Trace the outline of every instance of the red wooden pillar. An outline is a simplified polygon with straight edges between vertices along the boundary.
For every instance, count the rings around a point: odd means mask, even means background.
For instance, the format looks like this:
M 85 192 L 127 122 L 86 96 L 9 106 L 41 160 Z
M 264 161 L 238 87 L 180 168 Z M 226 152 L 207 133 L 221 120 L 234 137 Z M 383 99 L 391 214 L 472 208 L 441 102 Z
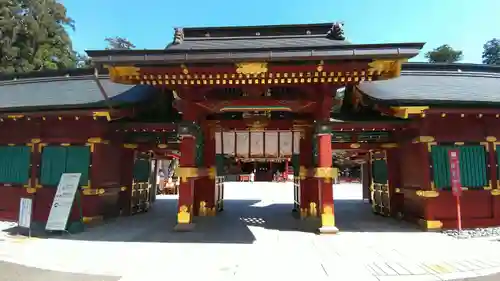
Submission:
M 204 136 L 204 148 L 203 152 L 204 160 L 204 165 L 208 172 L 206 176 L 198 180 L 200 184 L 195 187 L 195 192 L 200 194 L 196 196 L 198 202 L 195 202 L 195 206 L 198 210 L 197 215 L 204 216 L 212 216 L 216 214 L 216 206 L 215 195 L 216 197 L 215 182 L 216 171 L 215 162 L 215 138 L 214 133 L 210 126 L 210 124 L 204 123 L 202 128 Z
M 390 214 L 395 217 L 402 217 L 404 209 L 404 195 L 397 190 L 400 189 L 401 185 L 400 169 L 401 165 L 400 159 L 400 151 L 397 147 L 397 144 L 394 147 L 386 149 L 386 153 L 388 172 L 388 183 L 390 203 L 389 202 Z
M 120 184 L 121 188 L 120 197 L 120 207 L 122 215 L 126 215 L 127 216 L 132 214 L 131 203 L 132 198 L 133 180 L 133 175 L 135 154 L 135 150 L 138 146 L 135 144 L 124 144 L 120 152 Z
M 311 180 L 309 175 L 309 171 L 312 165 L 312 135 L 310 130 L 306 129 L 301 134 L 299 153 L 299 160 L 300 168 L 299 172 L 300 184 L 300 196 L 299 200 L 300 206 L 300 215 L 302 219 L 311 215 L 311 211 L 315 211 L 311 207 L 311 203 L 318 204 L 317 200 L 313 202 L 314 194 L 313 186 L 311 186 Z
M 198 170 L 196 166 L 196 139 L 194 131 L 196 126 L 194 122 L 191 124 L 185 123 L 180 126 L 179 130 L 179 134 L 181 138 L 180 150 L 181 154 L 179 161 L 179 167 L 177 170 L 177 174 L 180 180 L 177 219 L 177 224 L 174 230 L 183 231 L 188 231 L 193 229 L 192 218 L 193 220 L 194 188 L 194 181 L 198 174 Z
M 317 179 L 318 184 L 319 206 L 319 211 L 321 215 L 321 226 L 319 230 L 322 233 L 337 233 L 338 229 L 335 223 L 334 209 L 333 192 L 333 179 L 336 178 L 336 173 L 337 169 L 332 168 L 332 156 L 331 139 L 332 137 L 329 125 L 322 124 L 318 124 L 316 131 L 318 152 L 317 166 L 314 174 Z

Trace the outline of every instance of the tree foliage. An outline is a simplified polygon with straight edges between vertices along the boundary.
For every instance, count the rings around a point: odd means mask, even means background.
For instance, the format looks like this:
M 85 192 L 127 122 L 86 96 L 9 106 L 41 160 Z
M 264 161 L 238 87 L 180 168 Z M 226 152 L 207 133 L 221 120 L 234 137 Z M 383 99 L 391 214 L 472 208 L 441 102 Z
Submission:
M 127 39 L 126 38 L 115 36 L 117 37 L 111 37 L 105 38 L 105 41 L 107 41 L 108 45 L 109 46 L 105 49 L 134 49 L 136 46 Z
M 453 63 L 461 60 L 463 56 L 463 52 L 461 51 L 455 50 L 450 46 L 446 44 L 436 48 L 433 50 L 426 53 L 425 56 L 431 64 L 432 63 Z
M 482 60 L 484 64 L 496 65 L 500 65 L 500 39 L 495 38 L 488 41 L 484 44 L 483 49 Z
M 90 68 L 93 66 L 91 58 L 89 57 L 85 54 L 78 53 L 76 56 L 76 67 L 79 68 Z
M 0 0 L 0 72 L 4 73 L 19 72 L 26 72 L 36 70 L 67 68 L 75 67 L 76 55 L 72 48 L 71 40 L 65 28 L 74 28 L 74 21 L 66 15 L 66 8 L 60 3 L 55 0 Z

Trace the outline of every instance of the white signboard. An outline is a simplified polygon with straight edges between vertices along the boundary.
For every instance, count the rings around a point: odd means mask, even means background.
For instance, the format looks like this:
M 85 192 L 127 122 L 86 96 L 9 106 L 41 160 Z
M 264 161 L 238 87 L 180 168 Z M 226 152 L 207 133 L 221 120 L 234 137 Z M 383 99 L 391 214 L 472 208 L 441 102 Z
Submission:
M 26 228 L 30 228 L 31 224 L 32 212 L 32 199 L 30 198 L 21 198 L 20 201 L 19 215 L 18 222 L 18 226 L 21 227 Z
M 46 230 L 53 231 L 65 231 L 67 223 L 71 210 L 80 179 L 82 173 L 63 173 L 60 179 L 50 212 L 48 220 L 46 226 Z

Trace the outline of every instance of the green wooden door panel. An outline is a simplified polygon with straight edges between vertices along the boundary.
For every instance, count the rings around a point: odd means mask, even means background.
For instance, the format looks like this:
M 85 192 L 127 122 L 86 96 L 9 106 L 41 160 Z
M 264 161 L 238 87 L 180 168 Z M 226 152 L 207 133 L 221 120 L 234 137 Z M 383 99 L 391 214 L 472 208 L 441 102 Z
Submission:
M 461 175 L 462 186 L 475 189 L 482 188 L 488 185 L 487 168 L 487 155 L 485 147 L 481 145 L 477 145 L 473 146 L 467 146 L 461 147 L 460 152 L 460 161 Z
M 148 182 L 149 180 L 150 175 L 151 171 L 150 162 L 148 159 L 137 159 L 134 163 L 134 171 L 133 169 L 134 180 L 137 182 Z
M 470 189 L 475 189 L 482 188 L 488 185 L 487 166 L 486 162 L 487 158 L 485 147 L 480 145 L 454 146 L 445 146 L 437 145 L 431 147 L 431 155 L 435 188 L 448 190 L 451 189 L 451 184 L 448 152 L 452 149 L 458 149 L 459 153 L 461 185 Z
M 41 161 L 40 182 L 42 185 L 53 186 L 57 186 L 61 176 L 66 170 L 66 165 L 67 151 L 66 147 L 56 146 L 47 146 L 42 149 Z
M 387 184 L 388 180 L 388 171 L 387 164 L 386 160 L 381 159 L 377 159 L 372 161 L 372 172 L 373 182 L 376 183 L 383 184 Z
M 67 146 L 66 166 L 65 173 L 81 173 L 80 183 L 79 181 L 80 186 L 84 186 L 88 184 L 89 176 L 89 172 L 91 157 L 91 152 L 89 146 Z
M 450 180 L 449 165 L 449 161 L 447 153 L 450 147 L 442 146 L 432 146 L 431 151 L 432 164 L 434 181 L 435 187 L 439 189 L 449 189 L 451 186 Z
M 29 182 L 30 172 L 30 164 L 31 148 L 26 146 L 0 146 L 0 183 L 21 184 L 26 184 Z

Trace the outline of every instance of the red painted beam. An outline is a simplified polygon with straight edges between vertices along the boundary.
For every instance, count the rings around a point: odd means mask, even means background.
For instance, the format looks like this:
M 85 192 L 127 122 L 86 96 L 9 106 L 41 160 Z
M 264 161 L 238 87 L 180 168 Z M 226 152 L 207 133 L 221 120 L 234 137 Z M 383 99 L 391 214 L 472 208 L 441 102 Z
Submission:
M 224 64 L 225 65 L 194 66 L 186 65 L 186 69 L 180 66 L 148 67 L 141 67 L 141 76 L 147 75 L 147 79 L 158 79 L 158 75 L 169 75 L 169 79 L 179 79 L 181 74 L 185 78 L 188 74 L 193 79 L 228 79 L 232 76 L 224 77 L 224 74 L 238 74 L 236 65 L 232 65 Z M 326 61 L 321 64 L 319 59 L 317 63 L 305 64 L 277 64 L 267 63 L 268 73 L 307 72 L 315 72 L 319 71 L 334 72 L 339 71 L 343 72 L 350 71 L 366 71 L 371 60 L 347 61 L 343 63 L 334 63 Z M 171 77 L 171 75 L 176 75 L 176 77 Z M 219 77 L 215 76 L 220 73 Z M 197 78 L 193 77 L 197 74 Z M 210 78 L 209 75 L 213 76 Z
M 245 130 L 252 127 L 252 120 L 219 120 L 218 125 L 224 129 L 240 129 Z M 267 122 L 263 122 L 263 129 L 276 130 L 291 130 L 293 127 L 293 120 L 272 120 Z
M 0 117 L 6 118 L 10 116 L 27 116 L 31 117 L 60 116 L 90 116 L 90 117 L 94 116 L 94 112 L 108 112 L 112 120 L 113 119 L 117 119 L 125 117 L 130 117 L 134 115 L 134 109 L 113 109 L 113 110 L 98 108 L 100 109 L 92 109 L 80 110 L 76 109 L 74 110 L 62 110 L 46 111 L 24 112 L 18 112 L 0 113 Z
M 122 123 L 111 123 L 110 126 L 112 130 L 119 131 L 135 131 L 139 132 L 143 131 L 152 132 L 175 132 L 177 129 L 177 123 L 157 123 L 135 122 L 124 122 Z
M 398 130 L 402 129 L 407 126 L 407 123 L 397 122 L 382 122 L 384 121 L 376 122 L 358 122 L 352 121 L 354 122 L 330 122 L 331 126 L 332 126 L 332 130 L 341 132 L 344 131 L 391 131 Z
M 381 146 L 385 144 L 386 143 L 375 143 L 371 142 L 369 143 L 332 143 L 332 146 L 331 144 L 333 150 L 342 150 L 346 149 L 349 150 L 351 149 L 359 151 L 360 150 L 380 149 L 384 147 Z
M 235 100 L 231 101 L 211 101 L 197 102 L 196 104 L 205 109 L 212 112 L 231 111 L 242 111 L 240 110 L 231 110 L 228 108 L 235 108 L 233 107 L 244 108 L 249 108 L 256 107 L 254 108 L 267 107 L 271 108 L 276 107 L 280 107 L 285 109 L 279 111 L 307 112 L 311 112 L 315 110 L 316 102 L 308 101 L 289 101 L 267 100 Z M 227 110 L 223 109 L 227 108 Z

